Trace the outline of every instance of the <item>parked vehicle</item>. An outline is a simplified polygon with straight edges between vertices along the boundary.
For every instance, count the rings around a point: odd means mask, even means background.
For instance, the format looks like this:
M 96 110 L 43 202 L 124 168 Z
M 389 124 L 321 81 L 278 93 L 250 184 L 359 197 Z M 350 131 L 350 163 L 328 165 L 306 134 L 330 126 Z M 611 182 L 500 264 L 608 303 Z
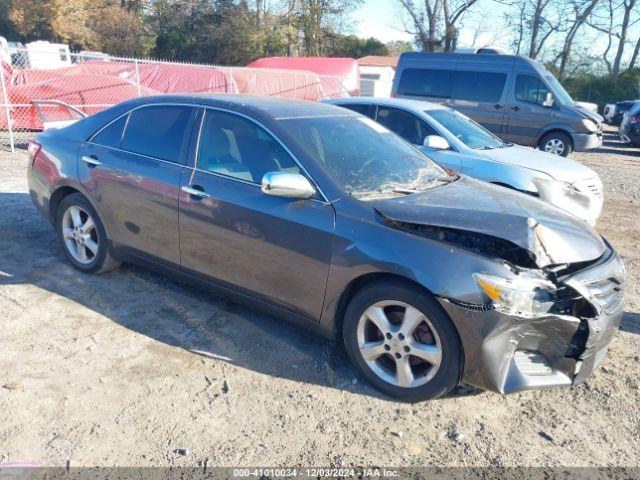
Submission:
M 49 70 L 69 66 L 71 65 L 71 56 L 69 46 L 64 44 L 51 43 L 47 41 L 35 41 L 26 44 L 26 53 L 28 60 L 28 66 L 33 69 L 44 70 Z
M 612 118 L 615 112 L 615 104 L 606 104 L 603 110 L 603 115 L 604 123 L 610 124 L 612 120 Z
M 583 151 L 598 147 L 602 144 L 602 116 L 578 106 L 558 81 L 540 63 L 524 57 L 505 55 L 482 55 L 409 52 L 400 56 L 393 87 L 393 96 L 432 101 L 449 106 L 472 118 L 503 140 L 523 145 L 534 146 L 550 153 L 566 156 L 572 151 Z
M 620 137 L 624 142 L 632 144 L 634 146 L 640 146 L 640 101 L 636 101 L 628 111 L 624 112 L 618 131 Z
M 630 110 L 634 105 L 637 101 L 623 101 L 613 104 L 607 104 L 604 111 L 605 115 L 605 123 L 612 125 L 618 126 L 621 124 L 624 114 Z
M 528 389 L 580 383 L 598 367 L 619 324 L 623 309 L 624 264 L 609 244 L 585 223 L 536 198 L 466 177 L 449 175 L 408 143 L 367 117 L 330 105 L 264 97 L 175 95 L 136 98 L 65 127 L 41 132 L 29 146 L 28 180 L 31 196 L 38 211 L 54 225 L 68 261 L 81 272 L 99 273 L 116 267 L 120 260 L 137 262 L 252 304 L 342 341 L 354 365 L 371 384 L 387 394 L 411 401 L 442 396 L 461 381 L 505 393 Z
M 368 116 L 416 146 L 440 165 L 476 178 L 534 195 L 564 210 L 593 225 L 600 214 L 603 202 L 602 182 L 594 171 L 580 163 L 526 147 L 506 143 L 466 116 L 450 108 L 430 102 L 402 99 L 359 98 L 327 99 L 325 102 L 341 106 Z

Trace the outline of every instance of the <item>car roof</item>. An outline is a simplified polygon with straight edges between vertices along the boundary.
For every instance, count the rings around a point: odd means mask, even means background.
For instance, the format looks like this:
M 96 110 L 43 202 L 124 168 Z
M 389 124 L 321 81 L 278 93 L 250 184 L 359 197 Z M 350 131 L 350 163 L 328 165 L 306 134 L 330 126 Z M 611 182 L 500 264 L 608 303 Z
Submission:
M 323 102 L 331 104 L 339 104 L 343 105 L 350 104 L 374 104 L 384 106 L 399 107 L 422 113 L 426 111 L 448 109 L 449 107 L 436 103 L 427 101 L 399 98 L 362 97 L 346 97 L 344 98 L 323 100 Z
M 355 114 L 335 106 L 323 103 L 266 96 L 223 94 L 180 94 L 178 95 L 165 95 L 141 97 L 132 102 L 138 105 L 161 103 L 190 103 L 199 105 L 231 109 L 239 112 L 277 120 L 299 118 L 335 116 L 351 116 Z

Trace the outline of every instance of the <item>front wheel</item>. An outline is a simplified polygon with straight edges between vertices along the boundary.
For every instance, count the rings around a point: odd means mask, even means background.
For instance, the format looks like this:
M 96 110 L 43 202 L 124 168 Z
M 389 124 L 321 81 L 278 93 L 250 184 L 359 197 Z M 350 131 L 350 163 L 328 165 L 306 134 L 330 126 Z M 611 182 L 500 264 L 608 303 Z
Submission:
M 430 294 L 408 283 L 392 281 L 377 283 L 366 287 L 355 295 L 347 307 L 343 327 L 343 336 L 346 350 L 351 360 L 365 378 L 377 389 L 393 397 L 407 401 L 417 401 L 436 398 L 445 394 L 457 385 L 461 377 L 463 362 L 462 347 L 456 330 L 447 314 Z
M 89 201 L 79 193 L 74 193 L 64 198 L 59 206 L 57 214 L 57 232 L 67 258 L 75 268 L 86 273 L 102 273 L 115 268 L 120 264 L 109 253 L 106 233 L 102 223 L 97 213 Z
M 545 152 L 561 156 L 566 157 L 572 152 L 572 143 L 570 138 L 568 135 L 561 132 L 552 132 L 545 135 L 540 141 L 539 148 Z

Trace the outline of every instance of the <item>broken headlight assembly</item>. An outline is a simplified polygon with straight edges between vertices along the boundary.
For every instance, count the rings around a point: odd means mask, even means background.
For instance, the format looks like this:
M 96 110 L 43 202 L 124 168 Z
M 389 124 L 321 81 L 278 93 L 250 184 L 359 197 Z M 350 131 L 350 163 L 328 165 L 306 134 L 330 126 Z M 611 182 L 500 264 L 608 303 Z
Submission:
M 482 273 L 475 273 L 474 278 L 482 290 L 490 299 L 495 310 L 502 313 L 527 318 L 535 318 L 547 314 L 553 306 L 556 299 L 557 288 L 551 281 L 529 277 L 514 277 L 508 278 Z

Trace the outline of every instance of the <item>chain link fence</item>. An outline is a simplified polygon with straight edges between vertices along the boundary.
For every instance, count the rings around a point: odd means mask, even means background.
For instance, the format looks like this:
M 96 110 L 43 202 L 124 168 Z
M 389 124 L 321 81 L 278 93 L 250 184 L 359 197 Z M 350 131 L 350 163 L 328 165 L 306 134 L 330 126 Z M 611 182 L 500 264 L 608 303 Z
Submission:
M 64 50 L 35 52 L 27 49 L 16 49 L 0 54 L 0 82 L 2 90 L 0 100 L 0 148 L 13 150 L 23 147 L 34 134 L 53 124 L 68 121 L 80 114 L 92 114 L 126 100 L 142 96 L 165 94 L 254 94 L 315 101 L 325 98 L 346 96 L 354 93 L 357 88 L 347 84 L 343 77 L 317 74 L 305 71 L 192 64 L 108 56 L 104 54 L 72 53 Z

